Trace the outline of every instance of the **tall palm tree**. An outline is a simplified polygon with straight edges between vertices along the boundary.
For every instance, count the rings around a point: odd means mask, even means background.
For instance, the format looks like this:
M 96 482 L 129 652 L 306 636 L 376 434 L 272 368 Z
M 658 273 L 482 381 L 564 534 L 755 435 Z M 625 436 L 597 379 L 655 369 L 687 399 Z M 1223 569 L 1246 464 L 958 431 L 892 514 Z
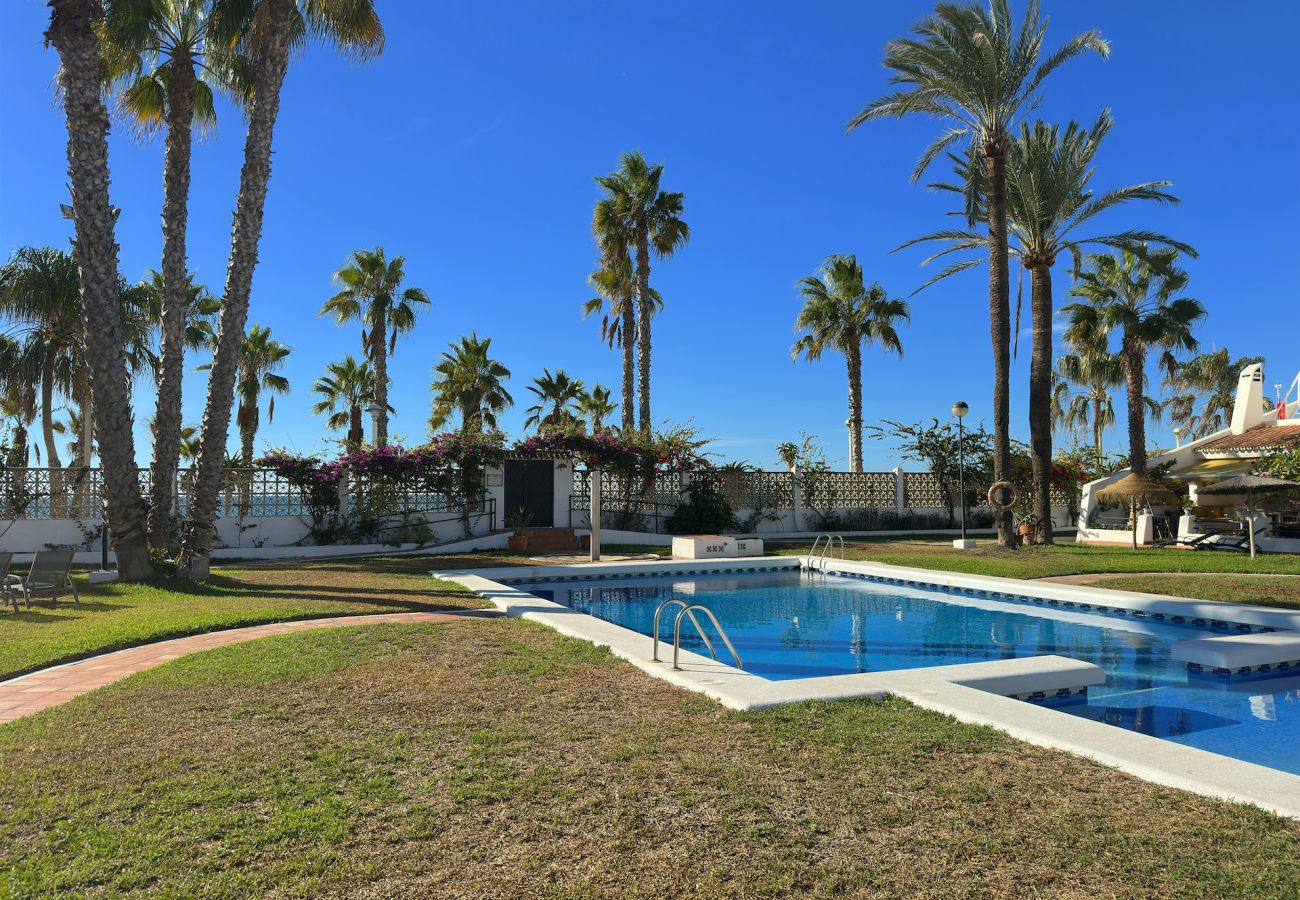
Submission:
M 363 412 L 375 402 L 374 374 L 368 361 L 364 360 L 359 363 L 348 353 L 342 361 L 327 363 L 326 374 L 318 379 L 311 390 L 322 398 L 312 408 L 312 413 L 318 415 L 329 413 L 326 425 L 333 430 L 347 429 L 346 443 L 350 447 L 360 447 L 365 441 Z
M 612 401 L 611 390 L 603 385 L 596 384 L 579 398 L 577 408 L 578 414 L 585 420 L 593 434 L 606 431 L 605 421 L 618 408 L 618 404 Z
M 850 472 L 862 472 L 862 343 L 876 343 L 902 357 L 903 349 L 897 330 L 898 323 L 910 321 L 910 311 L 905 300 L 891 298 L 879 283 L 865 285 L 862 267 L 853 255 L 832 255 L 825 261 L 820 274 L 803 278 L 797 286 L 804 303 L 795 321 L 795 330 L 803 333 L 792 347 L 791 356 L 796 362 L 801 356 L 815 362 L 828 348 L 844 353 L 848 371 L 850 434 Z
M 1010 238 L 1009 253 L 1030 273 L 1031 293 L 1032 347 L 1029 394 L 1029 417 L 1036 517 L 1043 522 L 1050 522 L 1050 495 L 1053 466 L 1051 409 L 1052 401 L 1053 311 L 1052 269 L 1060 256 L 1068 252 L 1078 268 L 1086 245 L 1124 248 L 1150 242 L 1172 247 L 1194 256 L 1193 248 L 1157 232 L 1131 229 L 1109 234 L 1080 235 L 1077 230 L 1103 212 L 1137 199 L 1176 205 L 1179 199 L 1164 190 L 1169 182 L 1148 182 L 1095 194 L 1090 184 L 1101 143 L 1114 122 L 1105 109 L 1090 130 L 1072 122 L 1064 128 L 1037 121 L 1032 127 L 1023 122 L 1006 158 L 1006 213 Z M 958 183 L 932 185 L 939 189 L 963 193 L 971 218 L 984 218 L 987 199 L 985 170 L 969 152 L 965 159 L 957 158 Z M 926 262 L 953 252 L 986 247 L 986 237 L 972 230 L 943 230 L 908 243 L 942 239 L 949 245 Z M 930 283 L 985 261 L 975 256 L 950 265 Z M 1038 529 L 1039 542 L 1052 543 L 1051 528 Z M 1019 323 L 1019 296 L 1015 319 Z
M 75 236 L 74 253 L 79 273 L 85 333 L 96 336 L 85 347 L 95 403 L 99 411 L 94 421 L 99 440 L 107 520 L 121 580 L 139 580 L 153 573 L 148 554 L 147 513 L 137 478 L 132 425 L 131 398 L 120 304 L 121 289 L 115 232 L 117 213 L 109 198 L 108 134 L 109 119 L 100 88 L 102 54 L 96 28 L 102 15 L 102 5 L 94 0 L 51 0 L 46 43 L 55 47 L 60 61 L 59 81 L 68 137 L 67 151 Z
M 248 126 L 220 320 L 202 426 L 203 433 L 192 495 L 183 529 L 178 571 L 190 577 L 205 578 L 208 572 L 241 348 L 247 320 L 252 278 L 257 259 L 271 165 L 272 138 L 291 50 L 303 48 L 309 36 L 320 37 L 354 58 L 366 59 L 381 51 L 385 36 L 372 0 L 214 0 L 208 24 L 209 44 L 248 60 L 253 91 L 248 107 Z
M 78 351 L 84 340 L 83 312 L 77 264 L 70 252 L 50 247 L 19 247 L 0 271 L 0 308 L 18 323 L 16 331 L 20 339 L 12 361 L 14 377 L 30 383 L 39 383 L 41 428 L 46 464 L 55 470 L 62 465 L 54 432 L 55 393 L 59 387 L 60 359 Z
M 497 415 L 513 405 L 513 399 L 503 384 L 510 378 L 510 370 L 490 356 L 491 338 L 478 339 L 476 332 L 450 345 L 434 368 L 435 377 L 432 383 L 433 403 L 429 424 L 430 430 L 436 432 L 446 426 L 457 413 L 461 416 L 461 432 L 474 433 L 497 428 Z
M 1105 471 L 1103 441 L 1104 431 L 1115 424 L 1115 413 L 1112 391 L 1126 383 L 1118 355 L 1103 348 L 1077 348 L 1075 353 L 1065 354 L 1057 358 L 1052 397 L 1051 414 L 1054 427 L 1075 431 L 1090 430 L 1097 472 Z M 1163 413 L 1162 403 L 1149 396 L 1143 396 L 1148 418 L 1158 423 Z
M 207 0 L 118 0 L 108 5 L 103 27 L 107 80 L 118 93 L 119 107 L 127 120 L 143 138 L 165 132 L 162 221 L 163 245 L 160 271 L 154 273 L 161 336 L 153 440 L 149 520 L 150 544 L 165 549 L 170 539 L 180 435 L 186 328 L 194 303 L 192 278 L 187 271 L 187 230 L 193 129 L 204 130 L 215 125 L 214 87 L 230 84 L 237 99 L 246 99 L 249 86 L 237 61 L 209 53 Z
M 241 438 L 241 462 L 244 467 L 252 466 L 255 437 L 260 424 L 260 400 L 263 390 L 271 394 L 267 411 L 267 422 L 273 421 L 276 394 L 288 394 L 290 387 L 288 380 L 278 373 L 293 349 L 271 337 L 271 328 L 256 324 L 250 329 L 242 344 L 239 368 L 239 378 L 236 385 L 238 400 L 237 422 Z
M 27 369 L 23 357 L 23 344 L 8 335 L 0 338 L 0 416 L 7 421 L 9 432 L 7 442 L 8 450 L 3 459 L 3 465 L 12 468 L 24 468 L 28 466 L 30 455 L 30 430 L 35 421 L 38 410 L 36 380 Z
M 609 300 L 609 311 L 602 317 L 601 334 L 612 348 L 617 342 L 621 349 L 622 428 L 626 434 L 635 430 L 635 394 L 636 362 L 635 349 L 637 332 L 635 300 L 636 286 L 635 271 L 631 255 L 630 238 L 614 197 L 605 197 L 596 203 L 593 213 L 592 229 L 601 253 L 601 266 L 588 279 L 598 295 L 584 305 L 584 318 L 602 310 L 604 300 Z M 662 301 L 657 292 L 653 292 L 656 309 L 662 307 Z
M 1085 300 L 1063 308 L 1070 320 L 1064 336 L 1070 343 L 1094 347 L 1110 346 L 1112 336 L 1118 335 L 1118 355 L 1126 386 L 1130 469 L 1139 476 L 1147 473 L 1145 418 L 1148 410 L 1144 397 L 1147 358 L 1150 350 L 1160 350 L 1159 365 L 1168 373 L 1175 367 L 1177 351 L 1194 351 L 1198 344 L 1191 330 L 1205 315 L 1204 307 L 1196 299 L 1180 296 L 1188 283 L 1187 274 L 1177 266 L 1178 251 L 1168 248 L 1153 250 L 1142 247 L 1113 254 L 1090 254 L 1070 293 Z
M 376 444 L 381 447 L 387 443 L 388 419 L 388 387 L 387 358 L 395 349 L 398 335 L 414 329 L 417 305 L 431 303 L 423 288 L 401 288 L 404 277 L 404 257 L 399 256 L 387 261 L 382 246 L 371 250 L 355 250 L 346 264 L 333 276 L 343 289 L 325 302 L 320 311 L 321 316 L 330 315 L 340 324 L 360 319 L 363 323 L 362 346 L 366 359 L 372 363 L 374 371 L 374 398 L 380 409 L 377 424 Z
M 998 481 L 1010 477 L 1009 392 L 1010 354 L 1009 260 L 1007 226 L 1007 159 L 1017 118 L 1038 104 L 1038 92 L 1046 77 L 1066 61 L 1090 50 L 1105 58 L 1110 49 L 1096 30 L 1075 36 L 1050 55 L 1042 56 L 1046 21 L 1040 18 L 1039 0 L 1029 0 L 1020 28 L 1015 28 L 1008 0 L 990 0 L 987 9 L 976 3 L 940 4 L 932 15 L 913 27 L 914 36 L 887 43 L 884 64 L 892 71 L 891 84 L 904 86 L 866 105 L 846 126 L 850 132 L 869 121 L 920 115 L 945 120 L 950 126 L 924 151 L 911 176 L 917 182 L 930 164 L 954 142 L 966 140 L 984 169 L 987 197 L 983 212 L 988 229 L 989 315 L 995 370 L 993 406 L 994 476 Z M 997 518 L 1000 545 L 1012 546 L 1012 522 L 1010 510 Z M 976 209 L 967 209 L 970 225 L 976 224 Z
M 578 422 L 577 410 L 586 390 L 582 379 L 574 379 L 561 368 L 553 375 L 545 368 L 542 375 L 526 388 L 537 398 L 537 403 L 526 410 L 529 415 L 525 422 L 525 428 L 536 427 L 540 430 L 569 427 Z
M 179 451 L 184 442 L 181 436 L 181 379 L 170 370 L 178 363 L 183 364 L 185 351 L 214 346 L 216 337 L 214 323 L 220 309 L 220 301 L 190 272 L 185 275 L 179 307 L 181 313 L 179 323 L 175 321 L 176 303 L 168 304 L 168 281 L 161 271 L 151 269 L 134 289 L 139 292 L 153 322 L 157 323 L 160 330 L 157 396 L 157 410 L 154 417 L 153 438 L 153 454 L 150 471 L 149 522 L 151 547 L 163 550 L 170 545 L 173 526 L 172 516 L 177 496 L 176 481 L 180 458 Z M 174 426 L 175 441 L 163 441 L 160 432 Z M 168 331 L 180 327 L 180 339 Z
M 1225 347 L 1175 364 L 1165 381 L 1165 386 L 1175 392 L 1165 403 L 1173 421 L 1186 429 L 1192 438 L 1200 438 L 1227 427 L 1231 421 L 1240 374 L 1247 366 L 1264 363 L 1264 356 L 1233 358 Z M 1265 406 L 1271 408 L 1266 399 Z
M 607 230 L 626 236 L 627 243 L 635 255 L 635 277 L 637 301 L 637 354 L 639 402 L 639 429 L 648 434 L 651 427 L 650 381 L 651 363 L 651 316 L 655 301 L 650 288 L 650 259 L 652 251 L 657 258 L 669 257 L 689 240 L 689 226 L 681 217 L 684 206 L 684 194 L 660 190 L 663 164 L 650 165 L 638 150 L 623 154 L 617 172 L 596 179 L 606 193 L 607 207 L 597 206 L 597 219 L 608 222 Z

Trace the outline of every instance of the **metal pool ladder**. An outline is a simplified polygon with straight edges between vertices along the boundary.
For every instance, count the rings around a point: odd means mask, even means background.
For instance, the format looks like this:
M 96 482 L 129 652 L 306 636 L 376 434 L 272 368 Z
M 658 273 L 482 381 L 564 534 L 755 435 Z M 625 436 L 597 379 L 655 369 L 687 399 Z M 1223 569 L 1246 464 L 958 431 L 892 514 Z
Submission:
M 678 598 L 670 598 L 659 605 L 654 614 L 652 629 L 652 659 L 658 662 L 659 624 L 663 610 L 671 606 L 681 607 L 674 620 L 673 633 L 673 669 L 680 670 L 678 662 L 681 637 L 681 625 L 683 618 L 688 618 L 694 626 L 708 650 L 712 659 L 717 660 L 717 652 L 695 615 L 695 611 L 700 611 L 708 616 L 735 662 L 736 668 L 744 670 L 742 660 L 715 614 L 707 607 L 701 604 L 692 604 Z
M 822 553 L 818 557 L 818 568 L 824 570 L 826 558 L 832 558 L 833 549 L 837 540 L 839 547 L 839 559 L 845 559 L 845 543 L 842 535 L 827 533 L 818 534 L 806 559 L 806 568 L 813 569 L 813 559 L 820 547 Z M 822 545 L 823 539 L 826 543 Z

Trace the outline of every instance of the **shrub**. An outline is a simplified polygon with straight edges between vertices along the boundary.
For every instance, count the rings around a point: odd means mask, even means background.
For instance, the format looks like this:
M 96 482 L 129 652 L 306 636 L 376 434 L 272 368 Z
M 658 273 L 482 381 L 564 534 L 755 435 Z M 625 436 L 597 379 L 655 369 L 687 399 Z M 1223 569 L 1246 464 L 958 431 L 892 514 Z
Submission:
M 686 500 L 680 503 L 666 522 L 667 532 L 674 534 L 715 533 L 735 529 L 737 525 L 736 516 L 715 478 L 695 476 L 686 488 Z

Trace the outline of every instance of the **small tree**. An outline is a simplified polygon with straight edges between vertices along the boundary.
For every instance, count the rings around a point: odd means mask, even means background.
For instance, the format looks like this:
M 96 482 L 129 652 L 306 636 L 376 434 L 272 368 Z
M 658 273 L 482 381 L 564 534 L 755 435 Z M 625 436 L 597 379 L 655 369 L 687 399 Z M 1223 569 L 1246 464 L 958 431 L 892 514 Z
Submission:
M 890 440 L 903 458 L 925 463 L 937 480 L 941 497 L 948 513 L 950 525 L 956 522 L 955 509 L 958 495 L 959 469 L 964 456 L 964 461 L 967 509 L 977 505 L 980 493 L 992 478 L 992 437 L 981 423 L 976 429 L 967 428 L 962 435 L 954 424 L 932 419 L 929 424 L 922 422 L 911 424 L 882 419 L 882 425 L 868 427 L 869 436 L 878 440 Z

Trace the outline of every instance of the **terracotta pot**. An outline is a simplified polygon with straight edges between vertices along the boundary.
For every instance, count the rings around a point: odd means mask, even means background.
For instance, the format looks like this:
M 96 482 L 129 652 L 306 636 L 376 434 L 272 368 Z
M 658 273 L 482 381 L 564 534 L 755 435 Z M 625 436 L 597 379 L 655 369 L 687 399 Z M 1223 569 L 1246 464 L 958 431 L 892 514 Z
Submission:
M 510 535 L 507 541 L 508 549 L 518 551 L 528 550 L 528 537 L 526 534 Z

